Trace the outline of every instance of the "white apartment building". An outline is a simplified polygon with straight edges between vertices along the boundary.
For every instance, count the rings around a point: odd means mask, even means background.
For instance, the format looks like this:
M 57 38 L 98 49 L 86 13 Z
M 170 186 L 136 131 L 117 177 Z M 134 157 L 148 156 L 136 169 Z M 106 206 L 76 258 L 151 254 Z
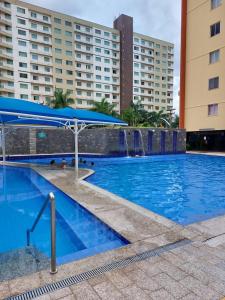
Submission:
M 53 96 L 55 89 L 69 90 L 76 101 L 76 108 L 91 108 L 94 101 L 100 101 L 104 97 L 111 103 L 115 104 L 115 108 L 118 112 L 128 107 L 134 101 L 141 100 L 146 110 L 172 109 L 173 103 L 173 44 L 136 33 L 133 33 L 133 19 L 122 14 L 114 23 L 114 28 L 108 27 L 49 10 L 17 0 L 0 1 L 0 96 L 12 97 L 45 103 Z

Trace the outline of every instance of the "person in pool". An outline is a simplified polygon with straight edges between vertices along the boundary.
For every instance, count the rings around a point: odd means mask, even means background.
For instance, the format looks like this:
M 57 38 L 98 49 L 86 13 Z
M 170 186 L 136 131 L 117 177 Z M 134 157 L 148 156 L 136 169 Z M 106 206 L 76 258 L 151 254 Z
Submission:
M 67 161 L 63 158 L 61 162 L 60 167 L 63 169 L 65 169 L 67 164 Z
M 56 166 L 56 163 L 54 159 L 50 161 L 50 166 L 52 167 Z
M 75 167 L 75 159 L 73 158 L 71 162 L 71 167 Z

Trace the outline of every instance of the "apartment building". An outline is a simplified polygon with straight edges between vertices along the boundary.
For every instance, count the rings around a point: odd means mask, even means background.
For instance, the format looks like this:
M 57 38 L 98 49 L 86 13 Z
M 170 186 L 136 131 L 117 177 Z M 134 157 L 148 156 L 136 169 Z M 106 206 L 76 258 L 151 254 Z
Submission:
M 125 109 L 134 101 L 141 100 L 146 110 L 157 111 L 162 109 L 167 110 L 172 108 L 173 104 L 173 44 L 133 32 L 133 19 L 125 15 L 119 16 L 114 22 L 114 28 L 108 27 L 49 10 L 17 0 L 10 0 L 4 1 L 0 0 L 0 95 L 8 97 L 13 97 L 45 103 L 52 97 L 55 89 L 69 90 L 76 101 L 76 108 L 92 108 L 93 101 L 100 101 L 104 97 L 111 103 L 115 104 L 116 110 L 119 112 Z
M 211 150 L 225 150 L 224 133 L 225 135 L 225 73 L 224 69 L 225 59 L 225 35 L 224 31 L 225 17 L 225 0 L 182 0 L 182 22 L 181 53 L 181 69 L 180 102 L 180 128 L 186 128 L 188 135 L 188 142 L 193 149 L 203 148 Z

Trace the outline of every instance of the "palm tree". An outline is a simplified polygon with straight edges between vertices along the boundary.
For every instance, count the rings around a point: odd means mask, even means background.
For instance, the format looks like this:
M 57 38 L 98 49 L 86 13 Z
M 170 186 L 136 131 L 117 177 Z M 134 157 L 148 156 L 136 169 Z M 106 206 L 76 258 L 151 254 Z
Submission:
M 75 101 L 74 99 L 70 97 L 71 93 L 70 91 L 66 91 L 64 94 L 63 90 L 56 89 L 54 93 L 54 98 L 50 100 L 47 104 L 48 104 L 48 106 L 55 108 L 64 108 L 69 106 L 75 103 Z
M 171 126 L 173 128 L 179 128 L 179 115 L 178 117 L 177 113 L 173 119 Z
M 139 100 L 137 103 L 131 103 L 131 104 L 128 108 L 124 110 L 121 116 L 123 120 L 127 122 L 129 126 L 135 126 L 135 127 L 142 123 L 143 117 L 143 115 L 145 111 L 143 108 L 143 106 Z
M 168 120 L 168 114 L 164 113 L 163 109 L 158 112 L 154 111 L 153 112 L 149 112 L 149 119 L 151 126 L 158 127 L 167 127 L 169 126 L 170 128 L 170 124 Z
M 117 116 L 117 112 L 116 114 L 115 109 L 116 105 L 114 104 L 109 103 L 104 97 L 100 102 L 96 101 L 93 102 L 93 106 L 92 110 L 97 112 L 106 114 L 108 115 Z

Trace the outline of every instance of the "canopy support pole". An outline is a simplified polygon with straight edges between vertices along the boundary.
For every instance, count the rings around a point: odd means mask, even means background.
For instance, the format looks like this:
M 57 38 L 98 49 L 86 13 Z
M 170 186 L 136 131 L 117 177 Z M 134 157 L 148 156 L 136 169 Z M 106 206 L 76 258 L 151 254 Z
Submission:
M 78 180 L 79 175 L 78 172 L 79 174 L 78 163 L 78 122 L 75 118 L 75 123 L 74 127 L 75 125 L 74 132 L 74 138 L 75 154 L 75 180 Z
M 2 150 L 3 164 L 5 164 L 6 159 L 4 158 L 6 158 L 5 143 L 5 127 L 6 126 L 2 125 Z

